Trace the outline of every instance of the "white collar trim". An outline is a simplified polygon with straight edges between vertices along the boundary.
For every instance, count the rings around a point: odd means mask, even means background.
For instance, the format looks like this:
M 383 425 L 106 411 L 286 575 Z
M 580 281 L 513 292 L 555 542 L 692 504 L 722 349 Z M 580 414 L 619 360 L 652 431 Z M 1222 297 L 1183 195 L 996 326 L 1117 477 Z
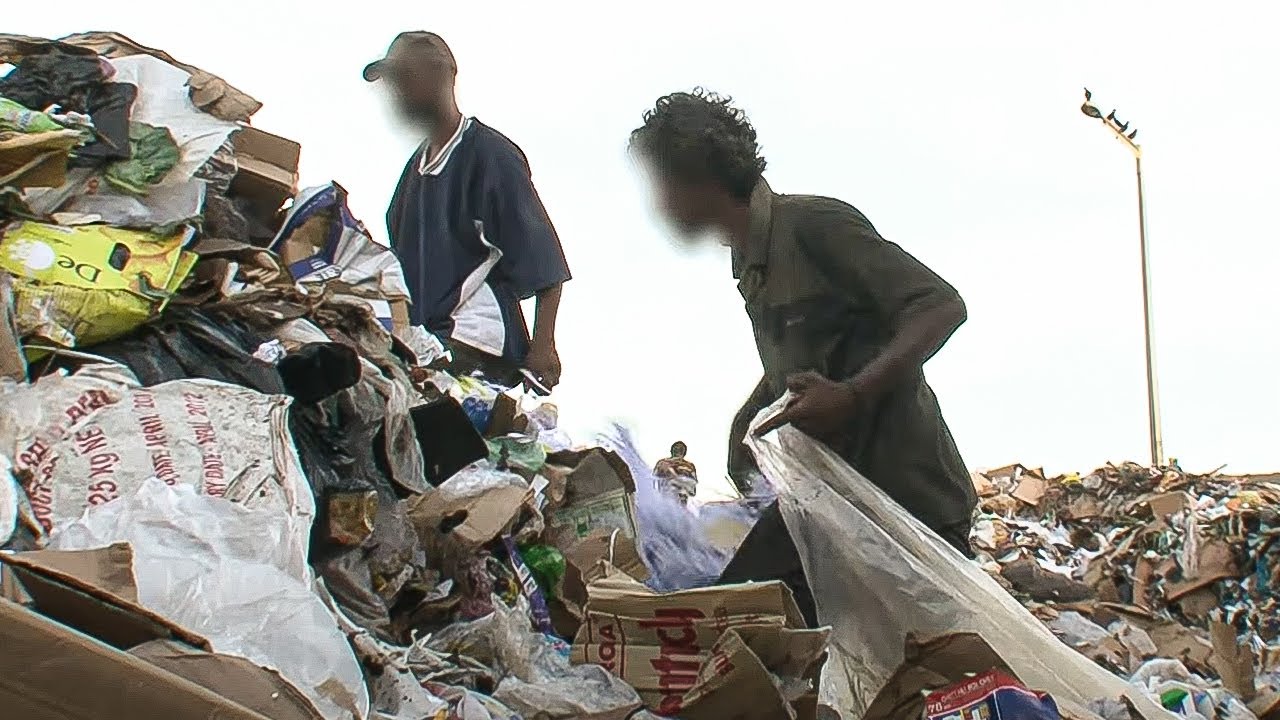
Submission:
M 447 164 L 453 152 L 459 144 L 463 136 L 473 123 L 473 118 L 463 117 L 460 121 L 457 128 L 449 139 L 441 148 L 438 154 L 433 158 L 428 158 L 429 143 L 421 150 L 418 170 L 420 175 L 439 175 Z

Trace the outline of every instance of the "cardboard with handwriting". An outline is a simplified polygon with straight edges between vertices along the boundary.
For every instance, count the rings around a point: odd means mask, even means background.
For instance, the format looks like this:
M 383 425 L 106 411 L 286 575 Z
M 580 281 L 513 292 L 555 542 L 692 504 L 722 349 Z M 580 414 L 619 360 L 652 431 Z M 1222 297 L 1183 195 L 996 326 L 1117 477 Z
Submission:
M 754 626 L 799 630 L 806 626 L 788 587 L 778 582 L 749 583 L 657 594 L 623 573 L 613 572 L 590 583 L 583 621 L 573 645 L 573 662 L 598 664 L 631 684 L 652 711 L 662 715 L 684 717 L 685 695 L 709 681 L 702 669 L 712 656 L 712 650 L 730 628 Z
M 719 720 L 726 717 L 741 720 L 808 720 L 815 715 L 817 700 L 817 685 L 830 633 L 829 629 L 797 630 L 771 625 L 747 625 L 728 629 L 718 640 L 700 669 L 696 683 L 683 697 L 677 710 L 682 720 Z

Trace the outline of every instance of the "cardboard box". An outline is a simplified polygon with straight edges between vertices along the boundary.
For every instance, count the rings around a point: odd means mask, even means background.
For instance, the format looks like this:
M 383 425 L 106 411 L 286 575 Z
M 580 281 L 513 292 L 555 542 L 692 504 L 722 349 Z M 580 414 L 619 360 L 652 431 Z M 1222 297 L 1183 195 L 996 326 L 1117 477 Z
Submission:
M 558 468 L 565 486 L 565 497 L 563 506 L 552 513 L 548 519 L 552 538 L 559 547 L 566 547 L 597 530 L 611 531 L 617 529 L 630 540 L 637 537 L 637 524 L 634 498 L 635 484 L 629 468 L 620 456 L 608 450 L 594 448 L 589 450 L 557 452 L 548 456 L 547 463 L 552 473 Z
M 974 633 L 952 633 L 932 638 L 920 638 L 910 635 L 904 641 L 903 661 L 878 692 L 863 716 L 864 720 L 916 720 L 925 716 L 927 697 L 932 691 L 943 690 L 992 670 L 1021 683 L 1017 675 L 1003 658 L 980 636 Z M 1062 719 L 1097 717 L 1094 713 L 1064 698 L 1054 698 Z M 1131 717 L 1154 720 L 1154 716 L 1129 703 Z
M 28 720 L 82 720 L 87 717 L 120 720 L 152 716 L 174 720 L 217 718 L 221 720 L 272 720 L 266 716 L 232 702 L 207 689 L 16 604 L 0 598 L 0 643 L 8 650 L 0 655 L 0 702 L 6 716 Z
M 176 639 L 197 648 L 209 650 L 207 641 L 139 605 L 132 575 L 132 554 L 128 544 L 117 544 L 99 550 L 67 552 L 45 551 L 0 555 L 7 576 L 10 571 L 36 610 L 48 618 L 86 633 L 107 644 L 123 650 L 157 639 Z M 5 585 L 11 593 L 15 585 L 10 582 Z
M 823 632 L 818 648 L 825 647 L 825 631 L 808 631 L 790 590 L 780 581 L 721 586 L 661 594 L 618 572 L 590 582 L 583 620 L 572 649 L 574 663 L 597 663 L 632 685 L 651 710 L 663 716 L 694 717 L 685 713 L 699 697 L 718 694 L 719 681 L 742 664 L 715 660 L 739 652 L 738 646 L 727 646 L 726 630 L 749 627 L 762 628 L 752 632 L 766 644 L 780 642 L 793 650 L 792 657 L 808 657 L 802 648 L 814 648 L 815 637 L 810 632 Z M 768 689 L 762 696 L 771 697 L 777 690 Z M 713 707 L 724 709 L 718 702 L 706 701 Z M 803 663 L 807 670 L 813 658 Z M 759 688 L 743 693 L 762 692 Z
M 4 716 L 34 720 L 127 720 L 153 717 L 173 720 L 323 720 L 311 702 L 278 674 L 240 658 L 207 652 L 206 641 L 137 605 L 132 570 L 132 554 L 128 545 L 120 544 L 97 550 L 73 552 L 43 551 L 2 556 L 4 597 L 0 597 L 0 645 L 8 651 L 0 654 L 0 703 Z
M 245 125 L 233 135 L 235 157 L 239 170 L 232 182 L 231 189 L 233 194 L 248 201 L 253 215 L 273 229 L 278 229 L 281 223 L 280 210 L 297 192 L 301 146 L 297 142 Z
M 22 188 L 58 188 L 67 182 L 67 166 L 70 152 L 84 140 L 82 134 L 74 129 L 30 134 L 8 134 L 0 139 L 0 187 L 11 186 Z
M 594 531 L 617 529 L 628 539 L 634 539 L 636 535 L 636 525 L 633 495 L 623 490 L 617 490 L 555 511 L 551 518 L 552 535 L 569 534 L 577 538 L 585 538 Z
M 719 720 L 726 717 L 741 720 L 773 720 L 778 717 L 793 720 L 814 720 L 817 708 L 817 687 L 830 635 L 830 629 L 796 630 L 770 625 L 747 625 L 727 629 L 711 650 L 710 656 L 701 666 L 695 686 L 682 698 L 678 712 L 683 720 Z

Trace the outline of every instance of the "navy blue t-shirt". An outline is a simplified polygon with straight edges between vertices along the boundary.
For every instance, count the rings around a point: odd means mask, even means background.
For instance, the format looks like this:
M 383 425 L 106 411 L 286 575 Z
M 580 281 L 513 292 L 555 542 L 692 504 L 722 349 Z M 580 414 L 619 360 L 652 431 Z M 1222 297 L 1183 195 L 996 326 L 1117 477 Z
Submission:
M 530 169 L 524 153 L 504 135 L 474 119 L 466 118 L 433 161 L 427 158 L 425 145 L 409 160 L 391 201 L 387 218 L 391 247 L 399 257 L 412 298 L 411 321 L 440 336 L 519 364 L 528 354 L 530 335 L 518 303 L 571 278 L 558 236 L 531 181 Z

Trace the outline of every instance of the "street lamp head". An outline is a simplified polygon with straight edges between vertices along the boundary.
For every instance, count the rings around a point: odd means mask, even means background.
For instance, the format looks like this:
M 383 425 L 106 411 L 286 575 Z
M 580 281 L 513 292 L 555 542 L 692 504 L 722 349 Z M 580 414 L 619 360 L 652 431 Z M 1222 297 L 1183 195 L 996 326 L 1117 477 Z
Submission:
M 1099 120 L 1119 139 L 1126 143 L 1136 156 L 1140 156 L 1141 151 L 1135 140 L 1137 133 L 1136 127 L 1131 130 L 1131 123 L 1123 121 L 1117 118 L 1115 109 L 1104 115 L 1098 107 L 1092 103 L 1092 92 L 1086 87 L 1084 91 L 1085 98 L 1084 102 L 1080 107 L 1081 112 L 1088 117 Z

